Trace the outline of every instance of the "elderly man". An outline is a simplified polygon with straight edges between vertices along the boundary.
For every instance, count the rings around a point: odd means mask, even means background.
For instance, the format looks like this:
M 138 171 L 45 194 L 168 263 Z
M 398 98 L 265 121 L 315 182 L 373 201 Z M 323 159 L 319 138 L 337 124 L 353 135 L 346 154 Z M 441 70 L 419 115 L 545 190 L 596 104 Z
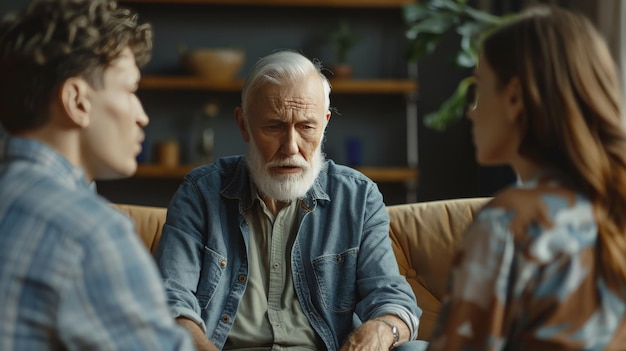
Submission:
M 223 158 L 194 170 L 187 175 L 171 201 L 156 258 L 164 278 L 170 305 L 177 320 L 191 331 L 200 350 L 256 350 L 285 349 L 294 350 L 383 350 L 416 338 L 420 312 L 410 287 L 398 270 L 388 235 L 389 221 L 381 194 L 374 183 L 358 172 L 325 159 L 321 151 L 322 140 L 331 115 L 329 108 L 330 85 L 322 74 L 320 65 L 295 52 L 279 51 L 259 60 L 244 84 L 241 107 L 236 108 L 235 117 L 243 138 L 249 146 L 247 155 Z
M 0 145 L 0 335 L 0 350 L 193 350 L 190 334 L 171 318 L 159 273 L 148 252 L 135 234 L 132 222 L 95 193 L 90 185 L 94 179 L 131 176 L 137 168 L 136 159 L 148 120 L 135 94 L 140 75 L 138 67 L 149 59 L 151 48 L 151 27 L 137 23 L 135 14 L 107 0 L 35 0 L 26 10 L 8 16 L 0 24 L 0 121 L 9 135 Z

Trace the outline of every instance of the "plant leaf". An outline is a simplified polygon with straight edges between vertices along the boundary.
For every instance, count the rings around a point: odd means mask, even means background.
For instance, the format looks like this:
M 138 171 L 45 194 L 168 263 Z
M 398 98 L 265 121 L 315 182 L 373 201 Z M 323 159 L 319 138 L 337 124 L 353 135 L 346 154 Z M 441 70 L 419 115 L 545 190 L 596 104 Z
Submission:
M 459 67 L 468 68 L 472 68 L 476 66 L 476 62 L 475 55 L 467 51 L 460 51 L 456 58 L 456 63 Z
M 474 82 L 474 77 L 470 76 L 465 78 L 459 83 L 455 92 L 446 100 L 442 103 L 439 109 L 426 115 L 423 123 L 430 128 L 439 131 L 445 131 L 450 125 L 459 120 L 465 115 L 465 108 L 467 104 L 467 93 L 470 87 Z
M 407 4 L 403 6 L 402 14 L 403 12 L 403 17 L 406 23 L 412 23 L 423 19 L 427 17 L 431 14 L 425 5 L 419 4 Z
M 464 12 L 469 16 L 476 21 L 486 24 L 495 25 L 502 23 L 502 18 L 498 16 L 492 15 L 486 12 L 478 10 L 474 8 L 468 6 L 464 8 Z
M 453 26 L 455 18 L 453 15 L 441 14 L 436 16 L 432 16 L 428 18 L 415 23 L 407 30 L 406 35 L 408 39 L 416 39 L 420 33 L 428 33 L 441 34 L 445 32 Z
M 436 48 L 442 37 L 441 35 L 428 33 L 424 33 L 419 40 L 410 41 L 406 57 L 409 62 L 414 62 L 421 57 L 428 54 L 432 53 Z
M 461 38 L 460 49 L 458 53 L 456 58 L 456 62 L 457 66 L 465 68 L 471 68 L 475 66 L 478 60 L 478 53 L 476 47 L 472 38 L 468 36 L 465 36 Z
M 455 56 L 455 64 L 461 67 L 468 68 L 474 67 L 478 59 L 478 38 L 516 15 L 498 16 L 468 6 L 468 0 L 420 0 L 419 4 L 413 4 L 405 5 L 403 13 L 407 26 L 406 37 L 409 41 L 406 57 L 410 62 L 415 61 L 422 56 L 433 53 L 446 32 L 453 28 L 460 37 L 460 45 Z M 459 84 L 455 93 L 442 103 L 438 111 L 427 114 L 424 119 L 425 125 L 436 130 L 444 130 L 452 123 L 459 119 L 465 114 L 466 96 L 470 83 L 464 79 Z
M 483 23 L 467 21 L 457 27 L 456 31 L 459 35 L 463 36 L 474 37 L 481 33 L 483 30 L 492 25 Z
M 463 1 L 456 2 L 451 0 L 432 0 L 426 5 L 429 7 L 437 9 L 436 12 L 441 12 L 441 9 L 446 9 L 458 14 L 460 14 L 464 9 L 465 2 Z

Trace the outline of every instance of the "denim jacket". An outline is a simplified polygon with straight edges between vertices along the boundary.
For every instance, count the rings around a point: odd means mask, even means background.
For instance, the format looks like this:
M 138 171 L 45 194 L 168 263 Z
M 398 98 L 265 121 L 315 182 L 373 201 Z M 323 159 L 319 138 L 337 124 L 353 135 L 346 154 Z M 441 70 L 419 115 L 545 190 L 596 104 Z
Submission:
M 395 314 L 404 319 L 416 338 L 418 319 L 421 313 L 411 288 L 399 271 L 388 234 L 389 220 L 382 196 L 374 182 L 352 169 L 327 160 L 315 183 L 302 200 L 298 213 L 299 228 L 292 250 L 292 268 L 296 294 L 306 316 L 329 350 L 338 350 L 358 321 L 365 321 L 383 314 Z M 183 316 L 201 324 L 210 340 L 220 349 L 225 343 L 247 284 L 249 230 L 243 215 L 253 204 L 247 165 L 243 155 L 218 159 L 215 163 L 198 167 L 186 176 L 171 201 L 159 246 L 155 257 L 163 275 L 170 306 L 175 317 Z

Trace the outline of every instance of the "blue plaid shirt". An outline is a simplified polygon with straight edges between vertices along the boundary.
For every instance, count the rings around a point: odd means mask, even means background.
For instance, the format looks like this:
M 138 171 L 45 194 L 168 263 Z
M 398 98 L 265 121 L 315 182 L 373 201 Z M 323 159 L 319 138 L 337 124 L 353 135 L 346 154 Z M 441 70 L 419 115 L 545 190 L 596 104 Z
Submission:
M 9 138 L 0 144 L 0 319 L 0 350 L 193 350 L 191 339 L 186 330 L 174 322 L 168 310 L 159 274 L 150 255 L 135 234 L 131 220 L 113 208 L 90 188 L 83 172 L 44 144 L 29 139 Z

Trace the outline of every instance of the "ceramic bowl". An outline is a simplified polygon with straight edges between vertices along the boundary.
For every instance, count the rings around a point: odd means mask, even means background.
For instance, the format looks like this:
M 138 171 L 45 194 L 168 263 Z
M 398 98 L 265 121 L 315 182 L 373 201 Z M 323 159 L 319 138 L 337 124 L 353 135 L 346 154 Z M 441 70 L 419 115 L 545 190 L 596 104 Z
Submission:
M 235 80 L 237 74 L 240 70 L 244 62 L 245 54 L 242 49 L 220 48 L 203 48 L 190 50 L 181 54 L 181 59 L 184 66 L 190 73 L 200 76 L 207 80 L 218 82 L 222 82 Z

